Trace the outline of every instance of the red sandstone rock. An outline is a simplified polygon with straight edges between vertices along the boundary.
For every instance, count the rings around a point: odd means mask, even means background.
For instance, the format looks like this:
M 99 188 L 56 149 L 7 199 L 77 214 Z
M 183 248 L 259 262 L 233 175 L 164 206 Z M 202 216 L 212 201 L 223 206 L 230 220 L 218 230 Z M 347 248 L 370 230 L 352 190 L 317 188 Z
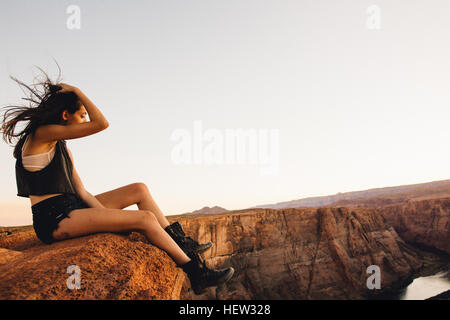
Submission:
M 413 248 L 406 244 L 389 224 L 374 209 L 324 208 L 302 208 L 300 209 L 258 209 L 242 210 L 221 215 L 192 217 L 177 217 L 188 233 L 201 242 L 212 241 L 214 246 L 204 254 L 209 264 L 218 267 L 234 266 L 236 272 L 232 279 L 222 287 L 211 289 L 200 298 L 239 299 L 360 299 L 373 291 L 367 289 L 366 280 L 370 275 L 365 272 L 370 265 L 378 265 L 381 270 L 381 284 L 383 290 L 406 279 L 423 265 L 421 260 Z M 187 293 L 188 297 L 199 298 Z
M 134 232 L 128 237 L 110 233 L 97 234 L 53 243 L 49 245 L 41 244 L 31 230 L 15 236 L 16 244 L 11 241 L 13 237 L 6 241 L 3 237 L 1 243 L 11 248 L 20 249 L 20 251 L 4 248 L 0 249 L 0 299 L 179 299 L 181 289 L 185 276 L 181 269 L 177 268 L 172 259 L 165 253 L 147 242 L 144 237 Z M 69 290 L 67 283 L 67 279 L 72 276 L 66 270 L 71 265 L 77 265 L 80 269 L 81 288 Z M 20 243 L 20 238 L 25 241 Z
M 443 198 L 441 199 L 436 199 L 416 201 L 410 201 L 397 205 L 386 206 L 379 208 L 380 213 L 384 215 L 390 224 L 394 226 L 399 235 L 406 241 L 424 245 L 435 248 L 450 254 L 450 198 Z
M 169 221 L 180 221 L 188 235 L 200 242 L 212 241 L 215 245 L 203 255 L 210 266 L 217 267 L 233 266 L 236 271 L 232 279 L 224 285 L 208 289 L 206 295 L 194 296 L 188 286 L 188 280 L 166 253 L 148 243 L 142 235 L 133 232 L 129 237 L 109 233 L 92 235 L 45 245 L 35 237 L 33 230 L 0 238 L 0 287 L 0 299 L 346 299 L 360 299 L 370 292 L 366 285 L 368 265 L 378 265 L 381 270 L 381 287 L 385 289 L 408 278 L 412 273 L 422 266 L 421 258 L 415 250 L 401 239 L 395 229 L 385 220 L 397 221 L 393 218 L 399 210 L 389 209 L 385 215 L 373 208 L 323 208 L 279 209 L 251 209 L 228 212 L 223 214 L 171 216 Z M 399 219 L 409 226 L 415 226 L 414 210 L 418 210 L 419 224 L 431 217 L 436 230 L 445 230 L 449 222 L 442 222 L 440 209 L 432 209 L 432 203 L 423 203 L 404 210 L 405 216 Z M 74 264 L 81 268 L 82 290 L 68 290 L 66 280 L 70 275 L 66 273 L 67 267 Z M 414 233 L 423 234 L 422 228 L 408 228 L 407 236 L 415 237 Z M 439 237 L 448 240 L 448 233 L 443 232 Z M 430 234 L 430 244 L 435 243 Z M 429 216 L 419 212 L 430 212 Z

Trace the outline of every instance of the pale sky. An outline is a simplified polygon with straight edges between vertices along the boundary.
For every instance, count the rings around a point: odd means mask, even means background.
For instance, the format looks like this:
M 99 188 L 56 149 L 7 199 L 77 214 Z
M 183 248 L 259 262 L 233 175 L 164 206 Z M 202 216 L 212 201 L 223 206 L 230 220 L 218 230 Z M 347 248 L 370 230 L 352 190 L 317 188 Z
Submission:
M 66 141 L 86 189 L 94 195 L 135 182 L 145 182 L 164 214 L 177 214 L 216 205 L 232 210 L 258 205 L 344 192 L 449 179 L 450 99 L 450 48 L 448 35 L 450 4 L 447 0 L 395 1 L 272 0 L 268 1 L 229 0 L 173 1 L 8 1 L 0 1 L 0 106 L 22 103 L 23 93 L 10 75 L 30 84 L 38 71 L 33 65 L 41 66 L 54 79 L 58 71 L 51 57 L 56 58 L 62 69 L 63 81 L 81 89 L 105 115 L 111 125 L 108 129 L 92 136 Z M 272 130 L 278 132 L 275 145 L 278 171 L 274 174 L 261 174 L 261 163 L 227 164 L 177 164 L 171 155 L 177 143 L 170 138 L 176 132 L 188 132 L 195 141 L 195 121 L 199 121 L 203 129 L 224 137 L 227 130 Z M 0 226 L 32 224 L 29 199 L 17 196 L 12 148 L 2 141 L 0 150 Z M 80 29 L 68 29 L 67 21 L 73 25 L 73 11 L 66 11 L 71 4 L 80 8 Z M 377 14 L 367 8 L 376 4 Z M 368 21 L 378 23 L 376 30 Z M 203 149 L 209 144 L 204 136 Z

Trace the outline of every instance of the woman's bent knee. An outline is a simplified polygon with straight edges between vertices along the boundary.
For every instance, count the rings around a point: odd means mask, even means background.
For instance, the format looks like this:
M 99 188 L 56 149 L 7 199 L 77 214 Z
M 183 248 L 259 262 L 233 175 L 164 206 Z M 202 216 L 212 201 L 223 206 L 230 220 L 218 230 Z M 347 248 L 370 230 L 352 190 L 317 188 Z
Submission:
M 155 227 L 159 225 L 158 221 L 154 213 L 148 210 L 140 210 L 140 226 L 145 229 Z
M 133 185 L 135 193 L 142 194 L 150 193 L 149 192 L 149 190 L 146 184 L 141 182 L 136 182 L 138 183 L 134 183 Z

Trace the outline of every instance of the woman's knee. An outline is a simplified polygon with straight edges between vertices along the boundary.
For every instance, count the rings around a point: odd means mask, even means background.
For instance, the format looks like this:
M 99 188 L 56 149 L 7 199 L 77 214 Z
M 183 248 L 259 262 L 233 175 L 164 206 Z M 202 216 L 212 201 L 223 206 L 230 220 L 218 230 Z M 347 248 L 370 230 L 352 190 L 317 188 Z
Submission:
M 138 194 L 142 194 L 149 193 L 149 190 L 146 184 L 141 182 L 137 182 L 132 184 L 133 188 L 133 192 Z
M 152 212 L 148 210 L 141 210 L 140 209 L 139 214 L 140 225 L 145 228 L 150 228 L 157 227 L 159 224 L 157 219 L 153 212 Z

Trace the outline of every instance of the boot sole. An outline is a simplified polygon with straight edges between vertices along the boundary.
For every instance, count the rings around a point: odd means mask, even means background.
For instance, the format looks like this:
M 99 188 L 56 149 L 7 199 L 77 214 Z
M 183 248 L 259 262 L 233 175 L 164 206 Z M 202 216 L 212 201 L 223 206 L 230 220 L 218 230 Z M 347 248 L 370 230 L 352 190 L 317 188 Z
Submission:
M 210 287 L 217 286 L 226 282 L 230 280 L 234 273 L 234 268 L 230 267 L 228 268 L 230 269 L 228 272 L 225 276 L 218 280 L 216 284 L 215 285 L 207 286 Z M 199 295 L 205 293 L 207 287 L 199 289 L 196 289 L 192 288 L 193 292 L 197 295 Z
M 230 267 L 229 266 L 229 271 L 226 275 L 226 276 L 220 279 L 217 283 L 218 284 L 222 284 L 230 280 L 234 273 L 234 268 Z
M 234 269 L 233 267 L 229 267 L 230 269 L 226 275 L 218 280 L 216 284 L 212 285 L 209 286 L 204 288 L 198 289 L 197 288 L 195 289 L 191 287 L 195 294 L 198 295 L 206 292 L 206 288 L 213 287 L 215 287 L 224 283 L 231 279 L 234 273 Z
M 212 247 L 212 243 L 211 245 L 207 247 L 200 250 L 196 250 L 195 253 L 200 253 L 198 254 L 205 252 L 205 251 L 210 249 Z

